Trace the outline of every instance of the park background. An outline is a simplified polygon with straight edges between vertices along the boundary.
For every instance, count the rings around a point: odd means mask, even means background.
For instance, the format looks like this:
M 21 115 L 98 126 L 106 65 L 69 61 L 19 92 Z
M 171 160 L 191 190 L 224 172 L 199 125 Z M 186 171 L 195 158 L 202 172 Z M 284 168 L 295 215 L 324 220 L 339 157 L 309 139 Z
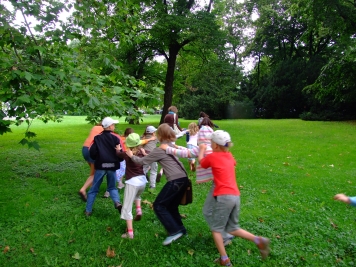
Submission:
M 194 204 L 181 209 L 190 235 L 168 247 L 162 247 L 161 240 L 165 234 L 149 207 L 155 197 L 146 193 L 145 218 L 136 226 L 137 236 L 132 242 L 118 238 L 124 229 L 110 202 L 100 198 L 96 203 L 94 216 L 87 220 L 83 215 L 84 206 L 76 194 L 89 172 L 80 154 L 81 146 L 92 125 L 109 116 L 120 119 L 120 130 L 131 126 L 140 134 L 148 124 L 159 126 L 171 105 L 176 105 L 182 126 L 186 127 L 190 121 L 196 121 L 200 111 L 206 112 L 215 123 L 232 135 L 235 144 L 231 151 L 239 163 L 236 172 L 242 195 L 241 226 L 251 231 L 271 238 L 273 251 L 266 263 L 261 261 L 254 245 L 236 239 L 228 250 L 233 263 L 245 266 L 355 266 L 354 211 L 349 206 L 332 201 L 332 196 L 337 193 L 354 194 L 355 161 L 354 136 L 356 113 L 356 48 L 356 7 L 354 2 L 345 0 L 248 0 L 244 1 L 226 0 L 195 1 L 191 0 L 154 1 L 126 0 L 0 0 L 0 145 L 2 184 L 0 194 L 0 266 L 214 266 L 212 261 L 216 254 L 208 229 L 201 215 L 201 209 L 209 184 L 194 186 Z M 181 138 L 178 143 L 186 145 Z
M 77 193 L 89 174 L 89 169 L 81 154 L 82 145 L 92 126 L 86 121 L 84 116 L 65 116 L 62 123 L 33 121 L 32 129 L 38 133 L 36 139 L 40 145 L 39 151 L 19 144 L 26 126 L 12 127 L 12 132 L 1 136 L 0 153 L 2 181 L 0 199 L 0 266 L 206 266 L 215 266 L 214 260 L 218 254 L 201 210 L 211 184 L 195 184 L 194 173 L 190 172 L 186 158 L 182 160 L 193 182 L 194 203 L 180 208 L 188 234 L 169 246 L 161 246 L 166 234 L 150 207 L 155 197 L 147 191 L 143 194 L 143 219 L 134 223 L 135 236 L 133 240 L 121 239 L 121 235 L 125 230 L 125 221 L 121 220 L 110 199 L 101 198 L 105 190 L 105 183 L 103 183 L 94 206 L 93 215 L 88 218 L 84 215 L 85 203 L 80 200 Z M 355 194 L 355 122 L 311 122 L 298 119 L 268 120 L 257 119 L 253 120 L 215 120 L 217 125 L 231 134 L 234 145 L 231 150 L 238 163 L 236 170 L 237 181 L 241 192 L 241 205 L 240 226 L 255 234 L 270 237 L 272 251 L 267 261 L 262 261 L 254 244 L 236 237 L 226 249 L 234 265 L 249 266 L 354 266 L 356 253 L 355 232 L 355 209 L 343 203 L 335 202 L 332 198 L 336 193 Z M 142 125 L 130 125 L 121 117 L 117 129 L 123 132 L 126 127 L 132 127 L 141 135 L 147 125 L 158 126 L 160 115 L 144 115 Z M 186 127 L 192 121 L 181 119 L 181 126 Z M 177 143 L 185 147 L 185 141 L 182 137 Z M 158 185 L 159 190 L 165 182 L 164 177 Z

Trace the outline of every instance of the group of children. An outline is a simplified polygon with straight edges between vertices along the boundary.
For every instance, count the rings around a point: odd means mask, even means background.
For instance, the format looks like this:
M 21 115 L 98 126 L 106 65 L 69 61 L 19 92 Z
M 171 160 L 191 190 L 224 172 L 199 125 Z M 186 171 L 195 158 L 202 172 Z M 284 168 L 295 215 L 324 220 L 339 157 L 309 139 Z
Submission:
M 180 201 L 188 184 L 188 175 L 183 165 L 176 156 L 189 158 L 190 168 L 194 172 L 196 168 L 197 183 L 213 181 L 211 189 L 207 196 L 203 210 L 204 216 L 212 232 L 215 244 L 220 254 L 219 263 L 223 266 L 232 266 L 224 248 L 234 236 L 238 236 L 254 242 L 257 246 L 263 259 L 269 255 L 269 239 L 254 235 L 238 227 L 238 221 L 240 206 L 240 193 L 236 182 L 235 171 L 236 162 L 229 150 L 232 145 L 230 136 L 227 132 L 220 130 L 214 131 L 208 119 L 205 124 L 200 125 L 200 130 L 196 123 L 189 124 L 188 129 L 189 134 L 188 147 L 179 147 L 175 145 L 176 137 L 171 127 L 165 123 L 156 128 L 152 126 L 147 127 L 144 136 L 144 140 L 150 140 L 143 145 L 143 141 L 137 133 L 131 133 L 127 135 L 124 144 L 114 132 L 116 121 L 110 118 L 105 118 L 102 122 L 103 131 L 94 137 L 93 143 L 88 150 L 90 156 L 95 162 L 95 171 L 92 186 L 88 193 L 85 214 L 89 217 L 92 213 L 92 207 L 104 176 L 107 175 L 107 189 L 115 207 L 121 214 L 121 218 L 126 220 L 127 229 L 122 238 L 134 238 L 133 220 L 140 221 L 142 214 L 140 197 L 147 183 L 146 174 L 150 168 L 150 187 L 155 188 L 157 172 L 157 161 L 163 168 L 167 181 L 157 196 L 153 204 L 155 214 L 168 232 L 167 238 L 163 241 L 163 245 L 167 245 L 184 235 L 187 231 L 181 219 L 179 208 Z M 116 178 L 115 174 L 122 161 L 126 161 L 125 180 L 125 189 L 123 205 L 121 203 L 116 185 Z M 133 202 L 136 206 L 136 213 L 134 218 L 132 212 Z M 198 162 L 195 168 L 195 161 L 196 157 Z M 83 201 L 85 196 L 80 193 Z M 156 142 L 160 143 L 158 148 Z

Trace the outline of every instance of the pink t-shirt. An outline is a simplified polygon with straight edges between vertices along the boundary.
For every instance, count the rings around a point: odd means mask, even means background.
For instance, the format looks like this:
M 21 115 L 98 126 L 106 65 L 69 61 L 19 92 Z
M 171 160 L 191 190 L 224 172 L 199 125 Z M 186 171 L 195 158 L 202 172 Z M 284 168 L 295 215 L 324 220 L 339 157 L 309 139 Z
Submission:
M 205 156 L 200 162 L 201 168 L 207 168 L 211 167 L 214 179 L 213 177 L 215 186 L 213 196 L 228 195 L 234 195 L 239 196 L 240 192 L 237 185 L 235 171 L 236 162 L 231 153 L 229 152 L 213 152 Z

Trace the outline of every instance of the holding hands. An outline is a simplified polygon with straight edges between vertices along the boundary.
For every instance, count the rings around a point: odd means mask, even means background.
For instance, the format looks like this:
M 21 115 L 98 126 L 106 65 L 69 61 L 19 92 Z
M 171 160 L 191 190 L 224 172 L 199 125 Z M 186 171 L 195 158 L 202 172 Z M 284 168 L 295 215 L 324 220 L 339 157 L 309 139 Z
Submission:
M 133 155 L 133 151 L 132 153 L 131 149 L 128 148 L 126 151 L 126 155 L 131 158 Z

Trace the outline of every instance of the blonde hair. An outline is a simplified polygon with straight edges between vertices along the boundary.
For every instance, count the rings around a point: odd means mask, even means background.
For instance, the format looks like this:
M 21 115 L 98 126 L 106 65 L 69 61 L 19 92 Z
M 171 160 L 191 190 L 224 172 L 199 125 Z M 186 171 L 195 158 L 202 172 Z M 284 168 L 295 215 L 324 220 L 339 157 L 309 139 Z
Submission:
M 170 106 L 168 109 L 168 111 L 173 111 L 171 112 L 177 113 L 178 111 L 178 110 L 176 106 Z
M 156 134 L 157 138 L 161 143 L 165 141 L 172 142 L 173 142 L 176 140 L 176 136 L 174 131 L 173 130 L 167 123 L 162 123 L 157 129 Z
M 199 128 L 197 124 L 195 122 L 191 122 L 188 126 L 189 134 L 191 135 L 195 135 L 199 132 Z
M 130 148 L 130 149 L 134 155 L 138 155 L 141 151 L 141 149 L 140 151 L 141 145 L 133 147 Z
M 214 143 L 217 147 L 218 145 L 219 150 L 224 152 L 228 152 L 229 150 L 233 145 L 233 144 L 232 142 L 228 142 L 227 145 L 223 146 L 216 143 L 212 140 L 211 139 L 211 143 Z

